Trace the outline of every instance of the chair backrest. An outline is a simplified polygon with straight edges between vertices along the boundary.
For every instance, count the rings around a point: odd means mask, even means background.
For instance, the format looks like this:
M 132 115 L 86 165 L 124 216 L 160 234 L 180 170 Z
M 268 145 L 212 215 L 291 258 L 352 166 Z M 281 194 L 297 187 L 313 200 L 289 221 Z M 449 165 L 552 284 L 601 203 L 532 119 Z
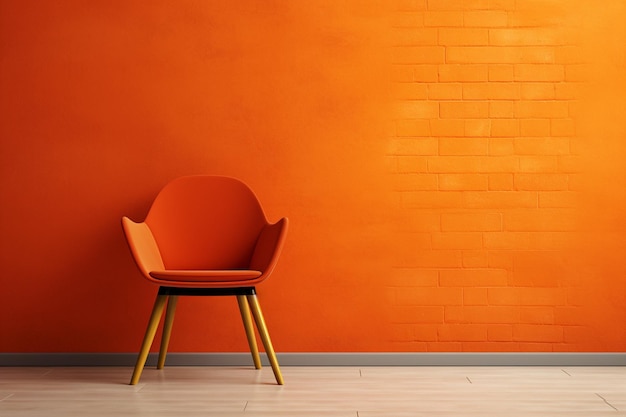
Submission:
M 166 269 L 248 269 L 257 240 L 267 221 L 259 202 L 253 192 L 242 182 L 233 178 L 217 176 L 188 176 L 175 179 L 164 187 L 153 202 L 145 221 L 151 231 L 158 246 Z

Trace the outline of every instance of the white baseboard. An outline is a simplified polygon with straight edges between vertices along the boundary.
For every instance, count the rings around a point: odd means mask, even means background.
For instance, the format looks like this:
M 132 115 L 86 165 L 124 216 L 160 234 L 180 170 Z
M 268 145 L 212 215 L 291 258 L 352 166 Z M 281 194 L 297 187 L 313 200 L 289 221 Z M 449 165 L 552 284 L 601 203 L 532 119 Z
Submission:
M 457 366 L 626 366 L 626 353 L 413 353 L 386 353 L 277 353 L 280 366 Z M 0 366 L 134 366 L 137 353 L 0 353 Z M 252 361 L 250 353 L 174 353 L 168 353 L 166 365 L 175 366 L 252 366 Z M 147 366 L 155 366 L 157 354 L 149 355 Z M 262 354 L 263 364 L 268 365 L 267 358 Z

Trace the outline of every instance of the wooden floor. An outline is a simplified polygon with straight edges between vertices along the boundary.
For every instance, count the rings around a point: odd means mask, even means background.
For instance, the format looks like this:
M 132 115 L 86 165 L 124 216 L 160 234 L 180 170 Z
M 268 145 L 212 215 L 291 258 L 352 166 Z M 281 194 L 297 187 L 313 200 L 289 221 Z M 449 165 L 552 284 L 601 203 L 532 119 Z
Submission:
M 618 367 L 282 367 L 285 386 L 276 385 L 270 367 L 258 371 L 244 367 L 168 367 L 160 371 L 146 367 L 139 385 L 127 386 L 132 370 L 128 368 L 99 367 L 83 368 L 0 368 L 0 416 L 15 417 L 175 416 L 272 417 L 285 416 L 371 417 L 448 416 L 548 417 L 552 416 L 613 417 L 626 416 L 626 368 Z

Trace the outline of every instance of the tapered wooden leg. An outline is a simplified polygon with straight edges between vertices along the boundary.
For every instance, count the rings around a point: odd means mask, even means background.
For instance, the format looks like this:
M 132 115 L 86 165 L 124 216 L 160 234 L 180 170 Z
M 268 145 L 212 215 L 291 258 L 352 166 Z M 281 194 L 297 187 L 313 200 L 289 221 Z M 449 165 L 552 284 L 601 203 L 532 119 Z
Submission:
M 246 296 L 253 316 L 267 355 L 277 382 L 280 386 L 284 384 L 283 378 L 280 369 L 272 344 L 261 310 L 256 294 Z
M 157 295 L 142 345 L 134 370 L 133 374 L 131 378 L 130 385 L 135 385 L 139 380 L 143 370 L 146 361 L 157 329 L 168 297 L 167 295 Z
M 239 306 L 248 342 L 252 356 L 255 368 L 260 369 L 262 368 L 261 361 L 256 341 L 252 320 L 250 314 L 250 310 L 248 302 L 245 295 L 237 295 L 237 299 Z
M 171 334 L 178 298 L 178 295 L 171 295 L 168 300 L 165 318 L 161 343 L 159 356 L 157 365 L 157 369 L 162 369 L 164 366 Z

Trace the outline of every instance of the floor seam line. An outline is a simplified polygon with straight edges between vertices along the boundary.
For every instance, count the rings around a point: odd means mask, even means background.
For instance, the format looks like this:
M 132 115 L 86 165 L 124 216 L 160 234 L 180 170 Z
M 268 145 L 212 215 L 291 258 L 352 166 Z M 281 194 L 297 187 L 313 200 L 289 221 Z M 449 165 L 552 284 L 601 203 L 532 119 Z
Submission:
M 598 397 L 602 399 L 607 405 L 614 409 L 614 410 L 619 412 L 619 410 L 604 398 L 604 397 L 597 393 L 595 393 Z
M 2 398 L 0 398 L 0 402 L 2 402 L 12 397 L 13 395 L 14 397 L 14 393 L 9 393 L 8 395 Z

